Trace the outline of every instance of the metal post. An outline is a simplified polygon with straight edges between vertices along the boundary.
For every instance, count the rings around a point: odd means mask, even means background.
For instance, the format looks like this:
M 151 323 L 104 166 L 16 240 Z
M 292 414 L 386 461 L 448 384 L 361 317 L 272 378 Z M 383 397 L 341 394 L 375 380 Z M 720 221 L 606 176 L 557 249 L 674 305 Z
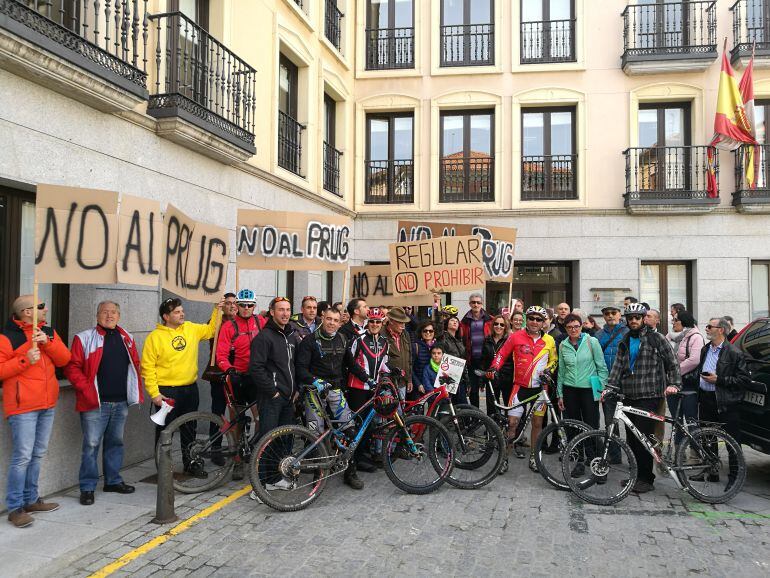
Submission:
M 167 524 L 178 520 L 174 510 L 173 466 L 171 456 L 172 437 L 170 431 L 165 430 L 160 433 L 160 445 L 161 449 L 158 464 L 157 489 L 156 515 L 150 522 L 158 524 Z

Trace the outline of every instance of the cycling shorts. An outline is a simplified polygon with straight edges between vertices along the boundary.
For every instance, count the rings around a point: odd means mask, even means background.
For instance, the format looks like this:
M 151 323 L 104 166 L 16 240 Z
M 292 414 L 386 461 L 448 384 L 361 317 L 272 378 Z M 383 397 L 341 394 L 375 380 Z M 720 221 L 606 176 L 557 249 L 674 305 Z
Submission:
M 514 396 L 513 401 L 510 405 L 515 405 L 525 400 L 541 393 L 542 389 L 541 387 L 524 388 L 520 387 L 516 395 Z M 525 408 L 530 404 L 526 404 L 508 411 L 508 415 L 520 418 L 524 413 Z M 539 402 L 535 408 L 534 413 L 535 416 L 541 416 L 545 415 L 546 406 L 544 402 Z

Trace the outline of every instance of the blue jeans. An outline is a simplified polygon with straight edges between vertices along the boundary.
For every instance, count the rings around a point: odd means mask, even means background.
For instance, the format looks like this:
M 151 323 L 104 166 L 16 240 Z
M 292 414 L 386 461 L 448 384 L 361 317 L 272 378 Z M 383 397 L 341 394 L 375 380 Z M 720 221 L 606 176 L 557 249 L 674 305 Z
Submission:
M 54 407 L 46 410 L 41 410 L 9 416 L 8 421 L 11 427 L 12 441 L 12 456 L 8 471 L 7 492 L 6 503 L 9 513 L 26 505 L 34 503 L 39 499 L 38 490 L 38 481 L 42 457 L 46 454 L 54 419 Z
M 128 406 L 126 402 L 101 402 L 101 408 L 80 413 L 83 434 L 82 455 L 79 476 L 80 491 L 94 491 L 99 478 L 99 471 L 97 462 L 100 448 L 103 444 L 102 461 L 105 485 L 114 485 L 122 483 L 122 479 L 119 473 L 123 463 L 124 449 L 123 438 Z

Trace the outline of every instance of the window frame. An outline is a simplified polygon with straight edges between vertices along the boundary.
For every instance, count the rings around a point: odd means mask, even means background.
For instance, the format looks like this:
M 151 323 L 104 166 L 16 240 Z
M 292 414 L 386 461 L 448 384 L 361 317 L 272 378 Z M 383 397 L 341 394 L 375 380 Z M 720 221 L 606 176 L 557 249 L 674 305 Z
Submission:
M 544 52 L 540 58 L 524 62 L 523 55 L 523 47 L 524 37 L 522 28 L 524 23 L 540 22 L 544 23 L 552 21 L 550 14 L 551 4 L 552 0 L 539 0 L 541 4 L 541 21 L 524 20 L 524 5 L 527 0 L 519 0 L 520 30 L 520 64 L 524 65 L 535 64 L 556 64 L 577 61 L 577 46 L 575 36 L 577 32 L 577 26 L 573 24 L 577 21 L 576 10 L 576 0 L 568 0 L 570 10 L 568 20 L 573 23 L 570 32 L 570 57 L 566 59 L 555 59 L 551 52 L 551 30 L 543 26 L 543 47 L 548 46 L 548 53 Z
M 280 52 L 279 57 L 279 104 L 278 109 L 288 116 L 297 121 L 298 109 L 299 71 L 299 67 L 284 54 Z M 281 69 L 286 68 L 288 72 L 288 106 L 289 110 L 280 110 L 281 101 L 280 94 L 281 89 L 280 85 Z
M 364 69 L 368 71 L 393 70 L 406 70 L 415 68 L 416 26 L 415 27 L 416 10 L 415 6 L 416 0 L 409 0 L 411 7 L 411 26 L 402 28 L 409 28 L 413 31 L 410 37 L 412 44 L 411 61 L 402 65 L 397 65 L 395 56 L 397 40 L 402 37 L 395 36 L 396 24 L 396 0 L 388 0 L 388 9 L 387 24 L 385 28 L 381 28 L 378 21 L 374 27 L 370 21 L 372 12 L 371 7 L 372 0 L 365 0 L 364 7 L 365 11 L 364 22 Z M 387 37 L 386 35 L 387 65 L 369 66 L 373 61 L 379 63 L 379 52 L 380 42 L 376 42 L 377 52 L 374 61 L 370 56 L 370 33 L 375 30 L 389 30 Z M 377 39 L 381 40 L 378 32 Z
M 755 265 L 767 267 L 768 271 L 768 288 L 767 286 L 768 296 L 767 294 L 768 303 L 770 303 L 770 259 L 751 259 L 750 262 L 750 270 L 752 270 Z M 754 313 L 755 309 L 755 299 L 753 289 L 753 284 L 751 281 L 749 285 L 751 301 L 751 317 L 750 321 L 753 321 L 755 317 Z M 753 277 L 753 270 L 752 275 Z
M 672 304 L 668 302 L 668 276 L 667 267 L 673 265 L 685 265 L 686 269 L 686 301 L 684 304 L 687 310 L 693 312 L 693 295 L 694 269 L 692 261 L 686 260 L 640 260 L 640 280 L 642 266 L 658 266 L 660 273 L 659 277 L 660 281 L 658 289 L 660 296 L 660 322 L 658 328 L 661 333 L 666 334 L 671 331 L 671 327 L 669 326 L 670 308 Z M 640 287 L 639 302 L 645 301 L 641 293 L 641 283 Z
M 387 163 L 388 184 L 387 193 L 387 200 L 383 203 L 369 202 L 369 189 L 365 175 L 364 183 L 364 197 L 366 205 L 385 204 L 402 204 L 396 198 L 394 173 L 395 173 L 395 161 L 411 161 L 412 181 L 411 199 L 407 203 L 414 203 L 414 197 L 415 143 L 415 110 L 388 112 L 384 111 L 370 112 L 365 113 L 364 171 L 366 176 L 369 170 L 369 164 L 373 161 L 383 161 Z M 411 159 L 395 159 L 395 135 L 394 126 L 396 118 L 409 118 L 411 122 Z M 373 120 L 384 120 L 388 122 L 388 150 L 386 159 L 371 159 L 371 124 Z
M 463 0 L 463 23 L 459 25 L 446 25 L 444 20 L 445 16 L 445 0 L 437 0 L 439 3 L 439 44 L 441 56 L 439 66 L 442 68 L 448 68 L 482 66 L 496 66 L 495 43 L 496 43 L 495 32 L 495 8 L 496 0 L 487 0 L 489 3 L 489 22 L 485 23 L 477 23 L 474 25 L 482 25 L 486 24 L 491 26 L 491 31 L 489 45 L 487 49 L 489 56 L 489 60 L 479 61 L 474 61 L 468 58 L 471 33 L 464 34 L 463 49 L 463 59 L 459 61 L 446 62 L 443 56 L 444 26 L 458 26 L 467 27 L 473 25 L 470 22 L 471 5 L 474 0 Z
M 551 150 L 552 141 L 551 132 L 551 113 L 571 112 L 571 155 L 573 159 L 572 180 L 574 187 L 573 195 L 566 199 L 555 199 L 559 200 L 579 200 L 577 147 L 578 149 L 577 118 L 578 106 L 576 105 L 522 107 L 520 120 L 521 124 L 521 156 L 520 160 L 521 170 L 521 202 L 527 202 L 549 200 L 555 200 L 548 198 L 529 198 L 525 195 L 524 182 L 525 175 L 523 159 L 528 156 L 542 156 L 545 162 L 545 157 L 553 157 Z M 525 114 L 535 114 L 544 113 L 543 124 L 543 155 L 525 155 L 525 138 L 526 134 L 524 120 Z M 551 174 L 550 165 L 547 171 L 544 163 L 544 183 L 550 183 L 552 179 L 546 178 L 546 174 Z M 552 193 L 550 186 L 544 193 Z
M 490 117 L 489 146 L 490 170 L 491 199 L 487 199 L 471 201 L 444 200 L 443 179 L 439 179 L 439 203 L 466 202 L 494 202 L 496 198 L 494 167 L 495 161 L 495 107 L 491 108 L 442 110 L 439 114 L 439 164 L 440 162 L 439 172 L 441 176 L 441 165 L 445 159 L 444 150 L 444 119 L 449 116 L 461 116 L 463 120 L 463 159 L 470 159 L 471 146 L 471 137 L 470 116 L 486 114 Z M 470 194 L 470 175 L 468 170 L 467 174 L 464 167 L 465 179 L 463 185 L 463 196 L 467 198 Z

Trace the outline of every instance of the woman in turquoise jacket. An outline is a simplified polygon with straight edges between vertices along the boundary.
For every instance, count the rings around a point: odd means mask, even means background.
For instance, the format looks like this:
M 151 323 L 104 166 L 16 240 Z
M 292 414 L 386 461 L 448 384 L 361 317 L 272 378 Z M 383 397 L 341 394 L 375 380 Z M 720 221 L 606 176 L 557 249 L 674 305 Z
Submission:
M 557 386 L 559 407 L 564 413 L 566 418 L 580 420 L 594 429 L 599 429 L 599 401 L 594 398 L 594 390 L 602 390 L 609 376 L 602 349 L 597 339 L 581 331 L 583 322 L 579 316 L 570 313 L 565 319 L 564 324 L 567 330 L 567 338 L 560 343 L 558 354 L 558 377 Z

